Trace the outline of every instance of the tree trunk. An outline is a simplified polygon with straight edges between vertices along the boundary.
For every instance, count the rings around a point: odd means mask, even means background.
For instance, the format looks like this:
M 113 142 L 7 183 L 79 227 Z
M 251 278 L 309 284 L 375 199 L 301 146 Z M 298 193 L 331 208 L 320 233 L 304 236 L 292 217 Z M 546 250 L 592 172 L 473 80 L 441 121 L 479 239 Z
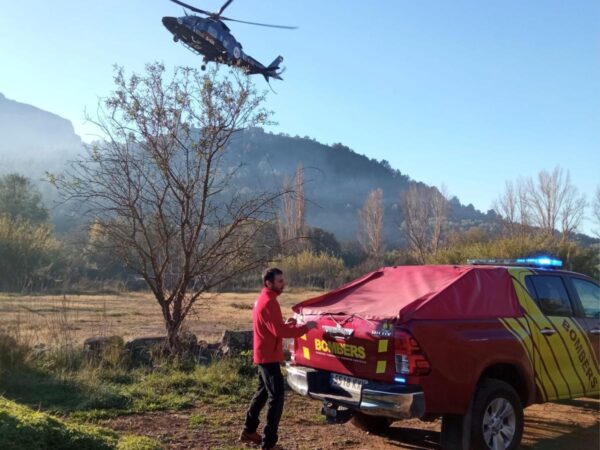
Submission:
M 181 346 L 180 336 L 179 335 L 181 323 L 177 323 L 172 319 L 167 325 L 168 349 L 171 355 L 175 355 L 180 353 L 182 349 Z

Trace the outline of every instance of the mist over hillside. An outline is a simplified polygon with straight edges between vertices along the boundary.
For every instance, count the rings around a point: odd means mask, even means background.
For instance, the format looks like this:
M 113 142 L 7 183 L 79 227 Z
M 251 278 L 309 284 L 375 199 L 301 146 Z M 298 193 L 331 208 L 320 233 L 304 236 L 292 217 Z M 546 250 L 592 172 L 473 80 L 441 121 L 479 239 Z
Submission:
M 281 189 L 286 177 L 291 180 L 297 167 L 302 164 L 305 172 L 306 216 L 308 224 L 333 232 L 339 240 L 356 240 L 358 223 L 357 214 L 371 189 L 383 188 L 385 209 L 384 224 L 384 237 L 388 245 L 395 246 L 404 243 L 399 227 L 402 219 L 399 203 L 400 195 L 413 181 L 409 175 L 391 167 L 386 160 L 379 161 L 360 154 L 342 144 L 324 145 L 311 138 L 268 133 L 257 128 L 238 133 L 232 140 L 225 163 L 231 168 L 238 168 L 233 182 L 237 191 Z M 57 195 L 44 179 L 45 172 L 60 172 L 64 170 L 66 162 L 73 159 L 83 151 L 83 146 L 70 121 L 35 107 L 10 100 L 0 93 L 0 174 L 16 172 L 26 175 L 38 185 L 52 210 L 53 220 L 59 232 L 68 229 L 76 219 L 76 214 L 52 205 Z M 451 225 L 457 228 L 466 228 L 477 225 L 492 227 L 496 217 L 493 211 L 482 213 L 470 205 L 464 205 L 456 198 L 451 198 Z
M 285 177 L 292 178 L 298 165 L 304 166 L 307 219 L 310 225 L 333 231 L 340 240 L 356 239 L 357 233 L 357 214 L 371 189 L 383 188 L 385 209 L 384 222 L 384 235 L 388 244 L 397 245 L 403 241 L 399 227 L 402 217 L 399 207 L 400 194 L 414 182 L 408 175 L 392 168 L 386 160 L 378 161 L 357 153 L 342 144 L 324 145 L 312 139 L 267 133 L 260 129 L 252 129 L 237 135 L 231 142 L 228 164 L 241 166 L 235 183 L 246 189 L 264 189 L 281 188 Z M 471 205 L 464 206 L 454 197 L 451 201 L 451 220 L 458 225 L 477 225 L 492 221 L 496 217 L 493 212 L 483 214 Z

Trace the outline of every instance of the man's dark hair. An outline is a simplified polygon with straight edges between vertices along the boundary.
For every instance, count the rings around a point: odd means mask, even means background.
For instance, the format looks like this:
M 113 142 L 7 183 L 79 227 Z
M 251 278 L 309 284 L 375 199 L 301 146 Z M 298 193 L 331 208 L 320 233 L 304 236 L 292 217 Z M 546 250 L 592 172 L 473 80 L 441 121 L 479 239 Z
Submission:
M 266 282 L 269 281 L 272 283 L 274 282 L 276 275 L 281 275 L 284 273 L 279 269 L 274 267 L 265 270 L 262 275 L 263 285 L 266 286 Z

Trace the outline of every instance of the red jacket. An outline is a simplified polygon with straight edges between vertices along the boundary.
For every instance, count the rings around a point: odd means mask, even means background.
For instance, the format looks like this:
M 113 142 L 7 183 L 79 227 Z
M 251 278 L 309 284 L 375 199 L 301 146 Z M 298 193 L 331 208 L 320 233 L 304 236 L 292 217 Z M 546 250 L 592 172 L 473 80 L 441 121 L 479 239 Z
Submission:
M 280 306 L 277 300 L 278 293 L 264 287 L 253 308 L 253 359 L 255 364 L 263 364 L 283 361 L 282 338 L 289 338 L 298 337 L 307 333 L 308 329 L 306 325 L 298 326 L 284 323 L 283 320 Z

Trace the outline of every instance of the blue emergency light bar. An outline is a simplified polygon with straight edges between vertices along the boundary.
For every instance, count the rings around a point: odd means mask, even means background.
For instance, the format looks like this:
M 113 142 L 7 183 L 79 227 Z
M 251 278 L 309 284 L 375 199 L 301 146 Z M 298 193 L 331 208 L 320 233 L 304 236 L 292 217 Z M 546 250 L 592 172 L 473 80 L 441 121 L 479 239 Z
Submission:
M 549 258 L 550 257 L 540 257 L 536 258 L 526 258 L 516 259 L 517 264 L 530 264 L 540 266 L 558 267 L 562 267 L 563 263 L 561 260 Z
M 467 264 L 478 265 L 497 265 L 520 266 L 531 266 L 540 267 L 559 268 L 563 266 L 563 262 L 560 260 L 548 257 L 535 257 L 533 258 L 502 259 L 471 259 L 467 260 Z

